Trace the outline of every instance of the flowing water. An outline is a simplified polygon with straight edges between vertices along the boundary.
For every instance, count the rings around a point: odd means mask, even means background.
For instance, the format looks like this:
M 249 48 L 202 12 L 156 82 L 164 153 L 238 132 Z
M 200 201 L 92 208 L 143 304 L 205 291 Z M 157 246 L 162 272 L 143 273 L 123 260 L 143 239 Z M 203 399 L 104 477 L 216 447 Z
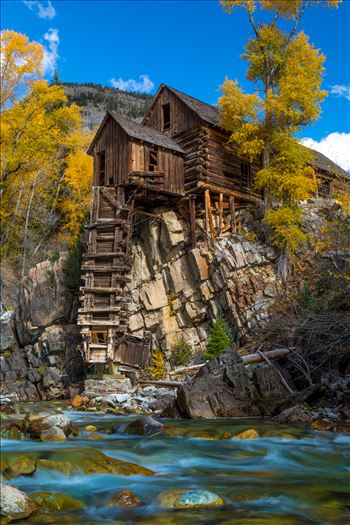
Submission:
M 287 427 L 253 419 L 226 419 L 193 421 L 181 420 L 162 420 L 166 427 L 166 435 L 149 437 L 124 435 L 118 428 L 121 424 L 136 418 L 68 410 L 64 408 L 63 412 L 73 420 L 74 427 L 82 429 L 86 425 L 95 425 L 100 435 L 98 440 L 89 440 L 89 433 L 84 431 L 62 443 L 45 443 L 34 441 L 3 440 L 2 445 L 3 457 L 15 453 L 35 453 L 47 458 L 55 450 L 67 450 L 72 456 L 81 448 L 96 448 L 111 457 L 138 464 L 156 471 L 154 476 L 98 474 L 67 476 L 56 470 L 40 470 L 29 476 L 21 476 L 9 482 L 29 493 L 44 491 L 64 493 L 84 501 L 84 508 L 74 511 L 48 512 L 39 514 L 19 523 L 35 525 L 45 523 L 64 525 L 135 525 L 293 525 L 306 524 L 350 525 L 350 433 L 335 433 L 311 430 L 296 426 Z M 156 502 L 157 495 L 163 491 L 176 488 L 192 488 L 209 490 L 220 496 L 226 502 L 224 506 L 201 509 L 171 510 L 162 509 Z M 106 500 L 119 489 L 130 489 L 143 500 L 144 505 L 136 509 L 124 509 L 106 506 Z M 237 440 L 226 437 L 249 428 L 257 429 L 260 439 Z M 43 408 L 55 410 L 58 405 L 50 404 Z M 38 411 L 38 405 L 28 406 L 32 412 Z

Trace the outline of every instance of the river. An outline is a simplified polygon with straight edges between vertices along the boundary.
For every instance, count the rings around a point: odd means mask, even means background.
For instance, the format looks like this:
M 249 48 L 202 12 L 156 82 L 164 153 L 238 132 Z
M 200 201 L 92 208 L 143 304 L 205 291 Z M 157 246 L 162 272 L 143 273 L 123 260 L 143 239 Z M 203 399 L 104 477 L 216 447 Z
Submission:
M 46 523 L 61 525 L 134 525 L 283 525 L 350 524 L 350 433 L 334 433 L 309 429 L 298 426 L 286 427 L 255 419 L 179 420 L 160 420 L 165 426 L 165 434 L 148 437 L 124 434 L 119 427 L 136 417 L 74 411 L 62 403 L 38 404 L 26 404 L 25 409 L 31 412 L 60 410 L 71 419 L 78 434 L 61 443 L 11 440 L 2 440 L 2 459 L 18 453 L 46 458 L 58 451 L 72 456 L 84 448 L 100 450 L 108 456 L 147 467 L 156 473 L 152 476 L 137 475 L 127 476 L 108 474 L 80 474 L 69 476 L 56 470 L 40 469 L 30 475 L 22 475 L 8 482 L 29 494 L 40 491 L 65 493 L 84 502 L 84 508 L 72 511 L 42 512 L 18 523 L 34 525 Z M 163 491 L 177 488 L 206 489 L 220 496 L 225 504 L 219 507 L 183 510 L 169 510 L 161 508 L 157 502 L 157 496 Z M 135 509 L 123 509 L 106 505 L 107 498 L 120 489 L 131 489 L 145 504 Z M 247 429 L 255 429 L 261 436 L 257 439 L 233 439 L 229 437 Z M 81 429 L 87 425 L 96 425 L 98 434 L 91 440 L 91 433 Z

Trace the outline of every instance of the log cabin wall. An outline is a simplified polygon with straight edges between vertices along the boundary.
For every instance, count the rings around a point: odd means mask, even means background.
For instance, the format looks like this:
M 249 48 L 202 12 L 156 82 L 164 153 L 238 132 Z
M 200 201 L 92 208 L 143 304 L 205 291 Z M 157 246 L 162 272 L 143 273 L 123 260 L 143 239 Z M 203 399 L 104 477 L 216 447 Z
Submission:
M 102 131 L 95 142 L 93 150 L 94 162 L 94 186 L 116 186 L 126 182 L 128 175 L 128 146 L 129 138 L 119 125 L 110 117 L 109 118 Z M 103 153 L 105 165 L 104 182 L 100 179 L 101 171 L 101 164 Z
M 200 118 L 189 108 L 173 93 L 165 87 L 160 92 L 149 112 L 143 122 L 146 126 L 164 133 L 171 137 L 186 130 L 200 126 L 202 122 Z M 164 127 L 163 108 L 164 104 L 169 104 L 170 114 L 170 123 L 169 127 Z

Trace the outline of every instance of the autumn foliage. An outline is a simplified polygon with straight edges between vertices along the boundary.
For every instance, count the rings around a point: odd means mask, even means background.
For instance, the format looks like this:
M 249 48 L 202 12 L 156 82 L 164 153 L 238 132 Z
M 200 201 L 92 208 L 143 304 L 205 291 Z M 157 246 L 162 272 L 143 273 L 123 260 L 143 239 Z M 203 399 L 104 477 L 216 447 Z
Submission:
M 34 263 L 38 254 L 41 258 L 75 243 L 85 222 L 90 203 L 92 176 L 92 162 L 85 152 L 90 136 L 83 130 L 79 107 L 73 104 L 69 106 L 63 87 L 58 84 L 49 85 L 42 75 L 43 48 L 40 44 L 28 41 L 27 36 L 11 31 L 2 31 L 1 36 L 2 62 L 1 135 L 1 250 L 3 256 L 24 275 L 28 263 Z
M 264 191 L 266 210 L 264 221 L 270 229 L 273 243 L 285 254 L 292 255 L 305 240 L 298 203 L 311 197 L 316 189 L 315 175 L 310 164 L 310 152 L 299 145 L 296 135 L 303 127 L 312 123 L 319 117 L 321 104 L 327 92 L 321 89 L 325 56 L 312 46 L 307 35 L 302 32 L 297 33 L 297 27 L 306 8 L 320 6 L 337 7 L 339 0 L 331 0 L 327 2 L 302 0 L 221 0 L 222 7 L 230 13 L 237 7 L 245 8 L 255 35 L 246 44 L 243 56 L 247 63 L 247 78 L 257 86 L 254 94 L 245 94 L 236 81 L 226 79 L 222 87 L 222 95 L 218 103 L 222 117 L 222 124 L 231 134 L 230 140 L 238 145 L 241 155 L 251 160 L 262 158 L 264 168 L 257 173 L 255 186 Z M 261 15 L 261 20 L 257 20 L 257 13 Z

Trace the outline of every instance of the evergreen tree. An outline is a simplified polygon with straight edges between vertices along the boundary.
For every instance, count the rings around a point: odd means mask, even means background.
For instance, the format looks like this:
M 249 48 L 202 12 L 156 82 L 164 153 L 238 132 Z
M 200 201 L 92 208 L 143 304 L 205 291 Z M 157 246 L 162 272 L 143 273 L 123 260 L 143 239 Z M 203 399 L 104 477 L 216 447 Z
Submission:
M 212 359 L 229 349 L 233 341 L 232 333 L 226 321 L 220 316 L 213 324 L 210 330 L 210 335 L 204 355 L 205 359 Z
M 52 84 L 60 84 L 61 82 L 59 75 L 59 72 L 57 67 L 56 67 L 52 80 Z

